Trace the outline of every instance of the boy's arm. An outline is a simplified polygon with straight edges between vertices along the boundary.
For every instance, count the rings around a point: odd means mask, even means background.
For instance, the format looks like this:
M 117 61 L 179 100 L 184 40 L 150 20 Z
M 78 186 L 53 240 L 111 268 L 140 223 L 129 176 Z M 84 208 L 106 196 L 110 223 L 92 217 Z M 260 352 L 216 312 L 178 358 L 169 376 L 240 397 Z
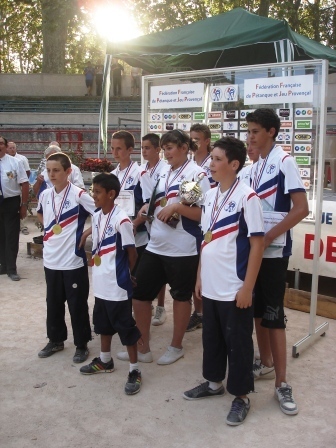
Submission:
M 128 254 L 129 268 L 130 272 L 132 272 L 136 263 L 138 255 L 137 256 L 137 252 L 135 246 L 128 246 L 126 249 Z
M 38 212 L 37 213 L 37 218 L 39 222 L 43 225 L 44 225 L 43 218 L 43 214 L 42 214 Z
M 252 296 L 253 290 L 255 283 L 260 267 L 263 256 L 264 248 L 264 236 L 252 236 L 249 238 L 250 244 L 250 251 L 245 279 L 243 285 L 236 295 L 236 306 L 239 308 L 247 308 L 252 306 Z
M 198 266 L 196 282 L 195 287 L 195 295 L 197 299 L 201 300 L 202 298 L 202 293 L 201 274 L 201 253 L 200 255 L 199 262 Z
M 79 243 L 78 248 L 84 247 L 88 236 L 92 234 L 92 226 L 89 227 L 91 228 L 89 228 L 83 232 Z
M 304 192 L 297 192 L 293 193 L 289 193 L 293 204 L 291 209 L 284 219 L 265 234 L 265 249 L 271 244 L 273 240 L 290 229 L 296 225 L 309 214 L 309 210 L 306 193 Z

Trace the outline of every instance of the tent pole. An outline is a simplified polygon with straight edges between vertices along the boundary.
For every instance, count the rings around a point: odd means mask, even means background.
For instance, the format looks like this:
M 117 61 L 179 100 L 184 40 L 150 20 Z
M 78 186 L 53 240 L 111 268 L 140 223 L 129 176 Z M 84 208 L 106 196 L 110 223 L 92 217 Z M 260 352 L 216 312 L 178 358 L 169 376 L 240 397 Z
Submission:
M 311 345 L 317 340 L 319 336 L 324 336 L 330 325 L 326 322 L 315 329 L 316 319 L 317 300 L 319 272 L 320 245 L 323 196 L 324 165 L 325 151 L 325 122 L 327 86 L 328 63 L 325 59 L 322 64 L 321 85 L 321 98 L 320 121 L 316 126 L 320 131 L 319 146 L 316 145 L 315 151 L 319 148 L 318 155 L 317 197 L 316 202 L 314 248 L 312 275 L 311 298 L 309 329 L 309 333 L 292 347 L 292 356 L 296 358 L 299 356 L 300 352 Z
M 98 150 L 97 157 L 100 158 L 101 150 L 101 142 L 103 142 L 103 146 L 104 154 L 106 157 L 107 147 L 107 139 L 108 117 L 109 104 L 110 84 L 110 71 L 112 55 L 106 54 L 105 56 L 104 69 L 103 84 L 101 105 L 100 110 L 99 122 L 98 141 Z

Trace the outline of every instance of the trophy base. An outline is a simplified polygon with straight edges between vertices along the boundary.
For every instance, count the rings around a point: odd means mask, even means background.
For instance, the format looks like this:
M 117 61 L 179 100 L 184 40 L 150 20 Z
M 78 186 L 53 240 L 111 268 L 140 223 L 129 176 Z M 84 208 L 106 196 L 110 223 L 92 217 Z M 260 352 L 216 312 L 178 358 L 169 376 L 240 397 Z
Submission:
M 167 221 L 167 225 L 170 226 L 170 227 L 175 229 L 180 220 L 179 217 L 174 214 L 175 215 L 172 215 L 170 219 Z
M 146 214 L 147 213 L 141 213 L 141 216 L 146 219 L 146 221 L 150 223 L 151 224 L 153 222 L 154 218 L 154 216 Z

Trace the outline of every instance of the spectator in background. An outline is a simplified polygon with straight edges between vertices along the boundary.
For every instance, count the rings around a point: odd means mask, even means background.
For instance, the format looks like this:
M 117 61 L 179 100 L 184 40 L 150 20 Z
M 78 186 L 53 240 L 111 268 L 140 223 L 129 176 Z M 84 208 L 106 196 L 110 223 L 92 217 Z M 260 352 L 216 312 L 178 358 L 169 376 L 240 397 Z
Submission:
M 95 69 L 92 65 L 90 61 L 87 63 L 87 67 L 84 68 L 85 82 L 86 82 L 87 92 L 85 95 L 86 96 L 91 96 L 92 94 L 93 81 L 95 76 Z
M 142 71 L 140 68 L 136 67 L 132 67 L 131 70 L 131 96 L 139 96 L 140 92 L 140 85 L 142 73 Z
M 113 94 L 115 97 L 120 96 L 121 96 L 121 82 L 122 72 L 124 72 L 124 68 L 123 67 L 118 61 L 118 59 L 113 58 L 112 61 L 111 69 L 112 77 L 113 90 Z
M 7 151 L 7 153 L 22 162 L 28 178 L 29 180 L 30 174 L 30 168 L 28 160 L 26 156 L 17 153 L 17 147 L 15 143 L 13 142 L 8 142 Z M 29 233 L 28 228 L 26 224 L 26 218 L 21 220 L 20 225 L 20 230 L 21 230 L 23 234 L 28 235 Z
M 17 145 L 13 142 L 8 142 L 7 151 L 8 154 L 14 157 L 22 162 L 26 172 L 28 179 L 30 175 L 30 168 L 28 160 L 25 156 L 18 153 L 17 152 Z
M 96 95 L 101 97 L 102 93 L 103 75 L 104 71 L 104 67 L 102 64 L 98 64 L 96 67 L 96 76 L 95 80 L 96 84 Z
M 27 216 L 27 210 L 29 190 L 29 184 L 27 176 L 22 163 L 14 157 L 7 154 L 7 147 L 8 143 L 6 139 L 0 136 L 0 275 L 7 274 L 10 279 L 14 281 L 19 281 L 20 277 L 17 273 L 17 268 L 16 263 L 19 246 L 20 224 L 20 218 L 23 219 Z

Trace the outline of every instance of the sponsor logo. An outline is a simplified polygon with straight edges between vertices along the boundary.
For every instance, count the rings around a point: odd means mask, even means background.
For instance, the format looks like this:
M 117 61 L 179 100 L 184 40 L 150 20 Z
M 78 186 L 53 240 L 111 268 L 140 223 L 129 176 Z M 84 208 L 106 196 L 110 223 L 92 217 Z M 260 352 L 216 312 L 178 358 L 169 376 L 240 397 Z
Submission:
M 209 123 L 208 126 L 210 130 L 221 130 L 221 123 Z
M 237 89 L 233 86 L 228 86 L 224 91 L 224 98 L 228 101 L 235 101 L 237 96 Z
M 222 99 L 223 95 L 222 89 L 219 87 L 214 87 L 211 91 L 210 95 L 213 102 L 218 102 Z
M 279 116 L 283 118 L 288 118 L 290 115 L 290 109 L 286 108 L 282 108 L 284 109 L 279 109 Z
M 183 114 L 178 114 L 178 119 L 181 120 L 191 120 L 191 114 L 189 113 L 185 113 Z
M 271 164 L 267 166 L 266 171 L 267 174 L 271 174 L 275 171 L 276 167 L 275 164 Z
M 208 115 L 208 119 L 221 119 L 222 117 L 222 112 L 209 112 Z
M 295 134 L 295 140 L 311 140 L 311 137 L 313 137 L 309 134 Z
M 177 114 L 168 113 L 164 113 L 163 118 L 164 116 L 164 120 L 176 120 L 177 116 Z
M 236 111 L 232 110 L 233 111 L 226 111 L 226 115 L 225 113 L 226 119 L 235 119 L 236 117 Z
M 166 123 L 165 126 L 165 128 L 167 131 L 174 130 L 174 123 Z

